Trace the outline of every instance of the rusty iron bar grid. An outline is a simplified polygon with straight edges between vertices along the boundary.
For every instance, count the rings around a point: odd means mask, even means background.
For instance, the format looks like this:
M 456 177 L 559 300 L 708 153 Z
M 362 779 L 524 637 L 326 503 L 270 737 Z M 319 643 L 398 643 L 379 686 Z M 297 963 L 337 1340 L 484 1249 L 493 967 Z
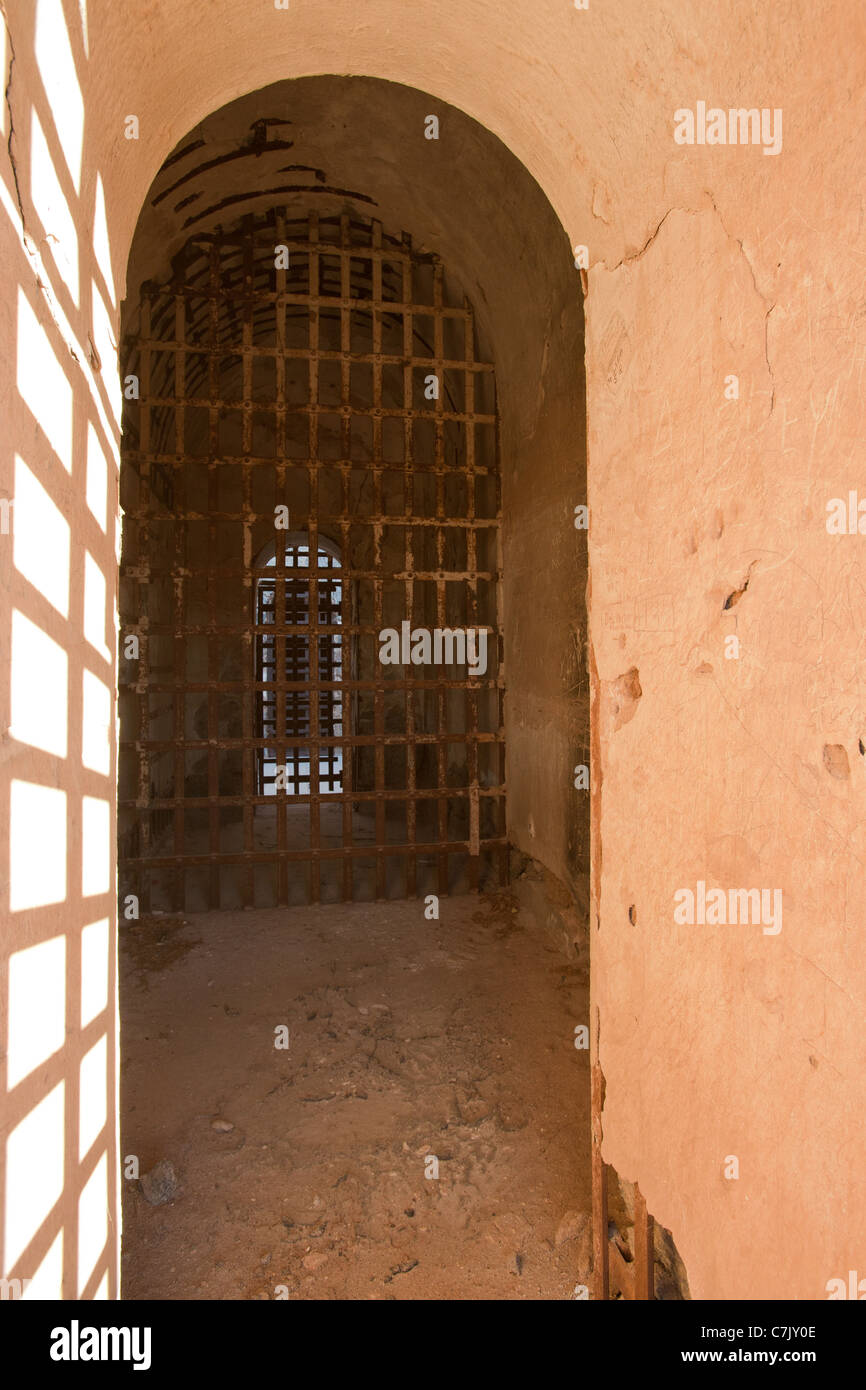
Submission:
M 468 868 L 468 887 L 507 877 L 501 629 L 501 507 L 492 365 L 476 359 L 474 319 L 470 303 L 447 303 L 442 262 L 383 232 L 380 222 L 311 214 L 303 220 L 276 209 L 265 216 L 246 216 L 236 231 L 190 238 L 167 285 L 143 285 L 138 330 L 125 338 L 126 366 L 139 376 L 140 400 L 128 409 L 124 432 L 124 538 L 121 631 L 139 637 L 139 662 L 121 665 L 120 869 L 122 893 L 136 892 L 143 912 L 151 911 L 155 873 L 170 873 L 169 909 L 189 910 L 188 873 L 207 871 L 206 907 L 224 906 L 225 868 L 241 866 L 241 905 L 257 906 L 256 868 L 265 864 L 276 870 L 275 903 L 289 903 L 289 865 L 305 865 L 306 901 L 318 902 L 326 866 L 338 866 L 341 901 L 360 896 L 352 865 L 375 860 L 374 897 L 396 896 L 386 884 L 386 866 L 405 862 L 404 895 L 449 891 L 449 858 L 458 857 Z M 384 620 L 383 589 L 397 583 L 403 588 L 406 618 L 421 625 L 486 627 L 489 635 L 489 674 L 461 680 L 434 668 L 433 676 L 385 679 L 381 665 L 359 662 L 357 644 L 396 622 Z M 292 505 L 291 478 L 303 471 L 310 491 L 303 525 L 309 545 L 311 599 L 305 626 L 285 622 L 286 549 L 277 543 L 271 567 L 262 563 L 257 541 L 274 515 L 253 502 L 256 477 L 265 469 L 273 475 L 275 504 Z M 275 702 L 276 732 L 286 729 L 286 696 L 302 688 L 309 693 L 310 791 L 257 795 L 265 738 L 257 737 L 256 706 L 266 688 Z M 320 623 L 317 599 L 319 524 L 340 544 L 342 610 L 339 627 Z M 342 729 L 330 739 L 321 732 L 319 699 L 334 699 L 335 684 L 320 680 L 315 652 L 337 630 L 343 643 Z M 206 494 L 192 486 L 186 422 L 191 411 L 206 411 Z M 322 798 L 315 773 L 321 748 L 342 750 L 343 791 Z M 286 679 L 285 642 L 305 635 L 315 678 L 299 684 Z M 219 606 L 220 578 L 244 587 L 248 601 L 241 622 L 225 622 Z M 244 655 L 239 679 L 221 679 L 220 645 L 237 637 Z M 220 727 L 219 701 L 232 693 L 241 695 L 242 727 L 233 737 Z M 256 849 L 255 816 L 262 806 L 276 811 L 276 844 Z M 341 810 L 340 845 L 321 844 L 321 801 Z M 228 793 L 221 785 L 221 760 L 237 749 L 242 757 L 242 789 Z M 242 848 L 221 845 L 221 812 L 237 808 L 242 816 Z M 243 543 L 233 562 L 219 557 L 218 532 L 223 523 L 240 525 Z M 257 580 L 274 583 L 274 625 L 256 623 Z M 275 681 L 256 681 L 264 632 L 276 640 Z M 309 807 L 308 844 L 290 843 L 289 807 Z M 319 450 L 320 421 L 339 416 L 339 450 L 335 458 Z M 329 363 L 339 363 L 339 404 L 321 399 L 318 379 Z M 206 679 L 190 676 L 186 648 L 198 638 L 207 643 Z M 220 422 L 230 408 L 241 416 L 240 450 L 226 449 Z M 301 419 L 308 433 L 305 456 L 292 456 L 286 445 L 289 422 Z M 184 702 L 201 695 L 207 726 L 190 738 Z M 435 372 L 445 389 L 429 404 L 417 398 L 419 373 Z M 187 759 L 198 753 L 206 759 L 206 791 L 187 786 Z M 386 775 L 386 750 L 405 748 L 405 776 L 397 787 Z M 370 421 L 370 455 L 359 463 L 352 429 L 359 416 Z M 340 476 L 341 507 L 319 503 L 319 483 L 335 472 Z M 187 843 L 188 815 L 207 813 L 207 846 Z M 287 374 L 296 362 L 308 369 L 307 399 L 292 398 Z M 405 809 L 405 835 L 395 843 L 385 832 L 388 805 Z M 386 729 L 385 701 L 402 695 L 405 725 L 397 732 Z M 240 475 L 240 501 L 226 508 L 221 474 L 231 467 Z M 372 562 L 353 564 L 353 531 L 370 532 Z M 256 425 L 265 415 L 274 433 L 274 453 L 256 452 Z M 357 841 L 356 815 L 369 803 L 374 814 L 374 839 Z M 359 511 L 354 481 L 359 470 L 372 481 L 373 505 Z M 448 782 L 448 753 L 463 749 L 466 785 Z M 391 420 L 402 433 L 402 459 L 387 455 L 383 432 Z M 418 781 L 418 751 L 435 752 L 435 783 Z M 272 391 L 264 398 L 253 382 L 259 361 L 273 365 Z M 353 389 L 353 368 L 370 365 L 371 386 L 366 402 Z M 205 579 L 207 612 L 191 615 L 190 584 Z M 383 375 L 388 370 L 403 380 L 401 402 L 384 400 Z M 174 646 L 171 675 L 150 656 L 160 638 Z M 399 520 L 402 528 L 402 564 L 382 549 Z M 173 764 L 168 786 L 154 783 L 154 763 L 163 753 Z M 433 424 L 432 456 L 416 446 L 419 420 Z M 435 835 L 418 833 L 419 808 L 435 807 Z M 463 622 L 455 621 L 447 590 L 456 583 L 463 589 Z M 449 699 L 462 695 L 463 728 L 449 728 Z M 152 701 L 169 700 L 172 730 L 152 714 Z M 171 588 L 170 612 L 148 596 L 166 582 Z M 290 270 L 273 269 L 276 244 L 289 248 Z M 194 528 L 206 533 L 205 553 L 191 562 Z M 457 834 L 448 816 L 463 801 L 469 813 Z M 423 585 L 435 586 L 435 612 L 417 599 Z M 229 358 L 238 390 L 224 390 L 223 365 Z M 374 775 L 360 776 L 359 757 L 370 748 Z M 358 600 L 361 585 L 372 587 L 372 614 Z M 436 488 L 418 503 L 418 473 Z M 488 427 L 487 449 L 479 459 L 477 427 Z M 359 732 L 363 699 L 373 730 Z M 402 482 L 402 510 L 393 503 L 393 481 Z M 486 728 L 479 728 L 479 701 L 486 699 Z M 157 545 L 157 532 L 168 524 L 169 544 Z M 434 728 L 429 725 L 428 695 L 435 703 Z M 277 738 L 277 754 L 287 756 L 286 738 Z M 416 568 L 418 542 L 427 561 Z M 479 752 L 488 750 L 483 778 Z

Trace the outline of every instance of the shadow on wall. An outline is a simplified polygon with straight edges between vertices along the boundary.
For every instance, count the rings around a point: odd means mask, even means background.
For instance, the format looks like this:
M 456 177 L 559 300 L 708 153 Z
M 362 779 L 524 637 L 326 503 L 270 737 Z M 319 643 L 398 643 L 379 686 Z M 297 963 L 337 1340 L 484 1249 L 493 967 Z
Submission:
M 12 52 L 0 27 L 7 101 L 14 102 L 14 130 L 4 102 L 0 122 L 11 159 L 2 161 L 0 256 L 4 279 L 4 426 L 0 456 L 0 591 L 0 649 L 9 660 L 0 698 L 0 728 L 5 730 L 0 768 L 0 822 L 9 842 L 0 881 L 0 1193 L 1 1298 L 106 1298 L 116 1296 L 115 988 L 113 822 L 114 554 L 119 416 L 112 337 L 117 308 L 101 175 L 86 156 L 87 116 L 83 94 L 88 58 L 77 16 L 67 29 L 64 7 L 40 2 L 17 27 L 12 88 Z

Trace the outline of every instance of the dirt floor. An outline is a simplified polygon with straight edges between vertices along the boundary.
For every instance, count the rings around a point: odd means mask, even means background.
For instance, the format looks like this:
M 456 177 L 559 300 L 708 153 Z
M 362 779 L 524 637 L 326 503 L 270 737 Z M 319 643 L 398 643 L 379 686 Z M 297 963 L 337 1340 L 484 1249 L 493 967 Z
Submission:
M 127 923 L 121 935 L 122 1154 L 137 1156 L 144 1182 L 124 1181 L 123 1297 L 127 1299 L 569 1299 L 590 1278 L 588 1056 L 574 1047 L 574 1026 L 589 1020 L 585 967 L 572 963 L 510 891 L 488 896 L 442 898 L 440 921 L 425 920 L 423 901 L 214 913 Z M 282 1027 L 288 1028 L 288 1048 L 275 1048 Z

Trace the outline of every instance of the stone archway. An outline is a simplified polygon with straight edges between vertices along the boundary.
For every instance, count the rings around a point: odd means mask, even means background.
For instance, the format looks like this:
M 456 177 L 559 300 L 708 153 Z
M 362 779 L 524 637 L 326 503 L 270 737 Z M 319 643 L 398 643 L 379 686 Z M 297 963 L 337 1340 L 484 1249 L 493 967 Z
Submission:
M 589 762 L 584 533 L 573 526 L 574 508 L 583 503 L 582 298 L 569 247 L 544 196 L 504 147 L 464 115 L 437 106 L 465 157 L 458 172 L 437 145 L 429 95 L 370 79 L 327 77 L 288 82 L 246 96 L 205 120 L 169 157 L 148 194 L 131 251 L 121 374 L 141 387 L 126 403 L 120 501 L 125 510 L 120 635 L 136 637 L 147 659 L 122 666 L 120 747 L 121 893 L 141 899 L 141 926 L 130 923 L 121 944 L 140 963 L 161 912 L 257 908 L 242 930 L 268 956 L 268 910 L 288 904 L 404 900 L 447 941 L 460 921 L 468 950 L 484 946 L 454 894 L 484 890 L 495 942 L 519 929 L 537 932 L 536 957 L 525 982 L 534 999 L 547 953 L 562 961 L 564 993 L 548 1007 L 587 1016 L 588 804 L 559 765 Z M 319 746 L 340 746 L 340 787 L 280 785 L 270 800 L 250 770 L 266 739 L 253 723 L 257 687 L 246 647 L 259 639 L 248 612 L 258 573 L 249 567 L 278 525 L 339 544 L 345 716 L 338 735 L 318 727 Z M 499 1099 L 464 1088 L 450 1130 L 456 1158 L 462 1127 L 522 1134 L 516 1145 L 530 1154 L 535 1127 L 554 1131 L 548 1195 L 558 1213 L 533 1218 L 555 1236 L 563 1297 L 588 1274 L 588 1060 L 562 1018 L 558 1069 L 571 1098 L 568 1123 L 523 1109 L 505 1071 L 493 1081 Z M 289 585 L 278 544 L 274 618 L 280 673 L 292 641 L 331 630 L 318 608 L 289 616 Z M 406 626 L 432 638 L 428 655 L 385 665 L 382 638 Z M 124 1114 L 125 1149 L 179 1143 L 171 1123 L 147 1133 L 134 1107 Z M 145 1014 L 126 986 L 131 1075 L 146 1094 L 146 1071 L 133 1043 Z M 276 743 L 286 757 L 291 671 L 275 679 Z M 416 129 L 413 145 L 384 159 L 374 134 L 398 126 Z M 146 1208 L 127 1204 L 130 1261 L 146 1242 Z M 362 1069 L 353 1084 L 387 1111 L 393 1097 Z M 549 1017 L 537 1004 L 523 1018 L 532 1056 Z M 227 942 L 228 918 L 194 918 L 206 940 Z M 470 1277 L 494 1278 L 471 1244 L 457 1261 Z M 402 1076 L 418 1123 L 435 1099 Z M 383 972 L 383 1011 L 400 1010 L 400 984 Z M 303 1017 L 315 1020 L 323 1003 L 302 974 Z M 468 633 L 483 632 L 484 670 L 472 667 Z M 356 933 L 376 941 L 383 925 L 366 914 Z M 491 957 L 489 987 L 514 992 Z M 186 1167 L 205 1172 L 213 1156 L 196 1148 Z M 305 682 L 319 708 L 333 681 Z M 279 1133 L 308 1130 L 287 1109 Z M 363 1170 L 375 1173 L 382 1156 L 364 1149 Z M 413 968 L 437 974 L 421 947 Z M 372 1223 L 385 1233 L 394 1214 L 383 1210 Z M 406 949 L 395 916 L 394 957 Z M 426 1024 L 435 1072 L 436 1026 Z M 236 727 L 219 710 L 231 698 Z M 358 1217 L 341 1207 L 335 1226 Z M 420 1200 L 409 1184 L 404 1209 Z M 163 1090 L 170 1115 L 179 1100 Z

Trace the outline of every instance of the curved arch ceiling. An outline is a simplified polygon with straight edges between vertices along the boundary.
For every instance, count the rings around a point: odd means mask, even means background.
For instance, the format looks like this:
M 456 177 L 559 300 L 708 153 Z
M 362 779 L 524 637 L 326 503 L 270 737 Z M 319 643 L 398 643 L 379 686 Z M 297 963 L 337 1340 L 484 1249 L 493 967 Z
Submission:
M 142 281 L 166 278 L 173 258 L 190 237 L 279 206 L 332 214 L 349 210 L 410 234 L 416 249 L 437 253 L 474 305 L 482 354 L 495 357 L 501 383 L 511 381 L 518 436 L 531 431 L 544 398 L 541 389 L 527 390 L 527 378 L 542 380 L 546 345 L 556 340 L 581 361 L 583 344 L 563 330 L 563 322 L 582 318 L 582 297 L 569 243 L 546 196 L 518 160 L 485 128 L 459 111 L 440 108 L 440 140 L 425 139 L 425 118 L 431 106 L 431 96 L 399 84 L 358 77 L 316 77 L 283 82 L 248 94 L 215 112 L 183 137 L 155 178 L 144 203 L 131 250 L 127 280 L 128 310 L 135 306 Z

